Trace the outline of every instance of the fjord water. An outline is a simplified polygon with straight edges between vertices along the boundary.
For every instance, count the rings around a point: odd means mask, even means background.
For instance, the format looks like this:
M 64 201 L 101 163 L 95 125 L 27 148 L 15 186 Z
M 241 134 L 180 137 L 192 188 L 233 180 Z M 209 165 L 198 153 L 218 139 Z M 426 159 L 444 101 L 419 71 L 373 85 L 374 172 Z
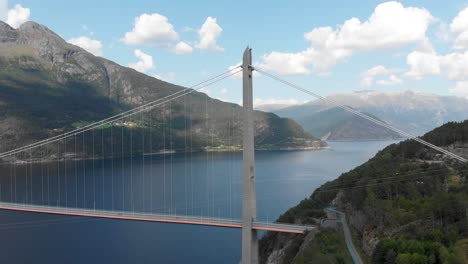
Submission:
M 0 182 L 0 199 L 4 202 L 10 202 L 56 206 L 128 211 L 229 218 L 241 218 L 241 153 L 227 153 L 193 153 L 169 155 L 149 155 L 131 160 L 118 158 L 99 160 L 56 162 L 1 167 Z M 0 263 L 206 263 L 239 263 L 241 230 L 213 227 L 84 218 L 5 211 L 0 211 Z M 330 149 L 318 151 L 260 151 L 256 153 L 257 200 L 258 218 L 262 221 L 271 221 L 308 196 L 320 185 L 365 162 L 379 150 L 393 142 L 330 142 Z

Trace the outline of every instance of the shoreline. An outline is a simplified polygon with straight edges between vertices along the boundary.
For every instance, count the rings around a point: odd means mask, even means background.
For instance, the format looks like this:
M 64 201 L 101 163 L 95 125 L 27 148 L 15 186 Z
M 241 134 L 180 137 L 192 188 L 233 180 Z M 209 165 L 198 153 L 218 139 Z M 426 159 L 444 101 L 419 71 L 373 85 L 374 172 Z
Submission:
M 398 142 L 406 139 L 404 138 L 401 138 L 397 139 L 384 139 L 380 140 L 376 139 L 371 139 L 353 140 L 327 140 L 327 142 L 394 142 L 394 141 Z
M 144 153 L 136 155 L 130 156 L 131 155 L 125 156 L 104 157 L 100 156 L 98 157 L 66 158 L 54 159 L 50 158 L 29 160 L 23 160 L 19 159 L 12 162 L 4 161 L 0 162 L 0 165 L 22 165 L 35 164 L 48 163 L 68 161 L 79 161 L 98 160 L 105 159 L 120 158 L 127 159 L 133 157 L 150 156 L 154 156 L 170 154 L 198 153 L 217 153 L 238 152 L 242 152 L 242 148 L 226 148 L 222 149 L 210 148 L 206 148 L 204 149 L 189 151 L 165 150 L 157 152 L 149 153 Z M 256 148 L 255 151 L 260 151 L 264 152 L 269 151 L 317 151 L 328 149 L 332 149 L 329 145 L 321 147 L 289 147 L 267 148 Z

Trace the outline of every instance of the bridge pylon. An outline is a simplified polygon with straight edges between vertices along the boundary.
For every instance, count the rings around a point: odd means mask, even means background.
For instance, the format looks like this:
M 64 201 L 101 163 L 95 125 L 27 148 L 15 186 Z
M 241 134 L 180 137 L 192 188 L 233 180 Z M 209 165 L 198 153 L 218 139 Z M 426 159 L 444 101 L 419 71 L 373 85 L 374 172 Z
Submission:
M 253 224 L 256 220 L 256 205 L 255 164 L 254 141 L 254 121 L 253 98 L 253 73 L 251 49 L 247 47 L 244 53 L 242 66 L 243 70 L 243 152 L 242 186 L 243 184 L 242 203 L 242 255 L 241 264 L 258 264 L 258 244 L 257 231 L 253 229 Z

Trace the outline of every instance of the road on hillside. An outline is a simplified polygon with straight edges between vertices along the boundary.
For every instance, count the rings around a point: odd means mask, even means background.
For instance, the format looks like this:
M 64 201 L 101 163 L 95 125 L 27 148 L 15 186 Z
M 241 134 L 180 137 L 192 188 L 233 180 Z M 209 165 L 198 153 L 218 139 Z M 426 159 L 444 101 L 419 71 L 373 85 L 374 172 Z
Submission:
M 330 212 L 336 213 L 342 225 L 345 238 L 345 242 L 349 252 L 353 260 L 354 264 L 363 264 L 361 257 L 356 249 L 354 245 L 349 227 L 347 223 L 346 215 L 344 212 L 338 211 L 333 208 L 326 208 L 325 210 L 329 211 Z

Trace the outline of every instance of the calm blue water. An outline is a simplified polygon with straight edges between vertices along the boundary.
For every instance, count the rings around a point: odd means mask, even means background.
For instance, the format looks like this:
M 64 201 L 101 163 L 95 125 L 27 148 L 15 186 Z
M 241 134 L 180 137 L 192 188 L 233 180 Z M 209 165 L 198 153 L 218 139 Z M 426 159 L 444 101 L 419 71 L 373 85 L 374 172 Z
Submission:
M 57 162 L 0 168 L 0 200 L 7 202 L 28 203 L 74 207 L 205 216 L 232 218 L 239 218 L 241 210 L 241 153 L 199 153 L 158 156 L 147 156 L 132 160 L 110 159 L 105 160 Z M 209 227 L 96 219 L 0 211 L 0 263 L 218 263 L 238 263 L 240 258 L 240 230 Z M 320 151 L 256 152 L 257 199 L 258 219 L 270 222 L 312 193 L 315 188 L 366 161 L 378 151 L 392 142 L 331 142 L 331 149 Z

